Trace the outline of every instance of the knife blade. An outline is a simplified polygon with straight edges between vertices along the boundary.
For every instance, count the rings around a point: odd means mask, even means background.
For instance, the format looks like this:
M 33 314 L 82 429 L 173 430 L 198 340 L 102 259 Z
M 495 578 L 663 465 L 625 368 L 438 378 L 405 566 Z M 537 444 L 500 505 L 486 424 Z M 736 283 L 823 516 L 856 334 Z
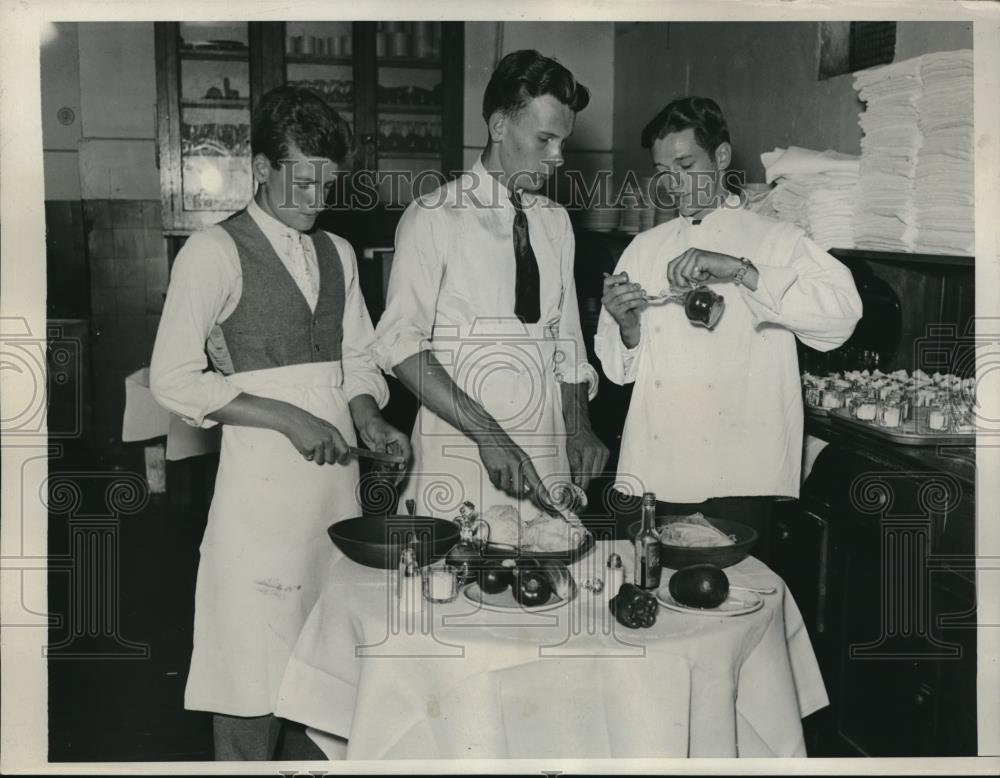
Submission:
M 360 458 L 362 457 L 385 463 L 400 464 L 404 464 L 406 460 L 404 456 L 400 454 L 393 454 L 385 452 L 380 452 L 352 446 L 348 446 L 349 452 L 354 456 Z

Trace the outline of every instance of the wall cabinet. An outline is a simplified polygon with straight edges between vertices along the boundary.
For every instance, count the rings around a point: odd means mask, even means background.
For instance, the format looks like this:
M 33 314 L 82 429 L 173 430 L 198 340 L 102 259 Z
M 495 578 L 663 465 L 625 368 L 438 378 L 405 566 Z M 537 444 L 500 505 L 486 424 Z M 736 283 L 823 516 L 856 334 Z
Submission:
M 462 168 L 464 40 L 463 23 L 415 22 L 316 22 L 189 22 L 156 24 L 158 162 L 160 169 L 165 232 L 181 236 L 216 223 L 247 203 L 254 190 L 250 170 L 250 123 L 253 104 L 268 90 L 282 84 L 301 84 L 317 91 L 352 124 L 357 148 L 354 166 L 379 193 L 380 206 L 342 220 L 334 210 L 322 227 L 346 234 L 337 226 L 347 223 L 366 246 L 391 238 L 401 207 L 415 195 L 411 182 L 417 174 L 425 174 L 417 194 Z

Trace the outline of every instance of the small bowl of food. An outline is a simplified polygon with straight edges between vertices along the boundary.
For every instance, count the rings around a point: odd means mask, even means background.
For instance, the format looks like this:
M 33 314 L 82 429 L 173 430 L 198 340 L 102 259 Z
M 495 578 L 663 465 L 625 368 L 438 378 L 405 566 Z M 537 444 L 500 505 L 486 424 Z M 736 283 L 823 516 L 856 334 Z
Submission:
M 664 515 L 656 517 L 656 530 L 660 540 L 662 565 L 675 571 L 695 564 L 711 564 L 723 569 L 736 564 L 748 556 L 758 537 L 756 530 L 738 522 L 723 519 L 706 517 L 698 513 L 689 516 Z M 628 529 L 628 537 L 633 540 L 643 524 L 641 520 L 631 524 Z

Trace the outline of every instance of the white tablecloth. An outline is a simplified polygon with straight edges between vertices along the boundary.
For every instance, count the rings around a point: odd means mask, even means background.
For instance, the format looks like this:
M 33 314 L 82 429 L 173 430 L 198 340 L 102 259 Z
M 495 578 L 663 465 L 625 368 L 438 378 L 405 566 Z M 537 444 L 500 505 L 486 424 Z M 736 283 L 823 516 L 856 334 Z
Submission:
M 144 441 L 166 436 L 166 459 L 173 461 L 219 451 L 221 443 L 221 425 L 205 428 L 194 427 L 186 423 L 178 416 L 170 412 L 156 402 L 149 388 L 149 368 L 145 367 L 127 376 L 125 380 L 126 398 L 123 416 L 122 442 Z
M 752 556 L 726 571 L 733 585 L 777 586 L 777 594 L 763 595 L 764 607 L 755 613 L 732 617 L 681 614 L 661 607 L 654 628 L 629 631 L 614 620 L 603 597 L 584 589 L 565 607 L 542 613 L 484 611 L 461 597 L 445 606 L 425 603 L 422 616 L 401 614 L 395 596 L 395 573 L 362 567 L 343 557 L 336 564 L 297 642 L 280 689 L 276 714 L 347 740 L 347 759 L 545 758 L 805 756 L 801 719 L 829 702 L 799 610 L 779 577 Z M 630 578 L 630 546 L 624 542 L 603 542 L 570 569 L 579 583 L 602 572 L 610 550 L 622 555 Z M 315 738 L 331 756 L 336 752 Z

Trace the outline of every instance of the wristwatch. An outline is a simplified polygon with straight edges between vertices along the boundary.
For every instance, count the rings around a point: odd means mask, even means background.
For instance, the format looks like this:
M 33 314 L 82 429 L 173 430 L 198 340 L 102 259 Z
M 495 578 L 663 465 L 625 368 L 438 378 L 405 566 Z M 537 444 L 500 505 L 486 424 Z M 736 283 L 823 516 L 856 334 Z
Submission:
M 735 284 L 744 285 L 743 281 L 745 276 L 750 269 L 756 267 L 747 258 L 741 257 L 739 259 L 740 265 L 735 272 L 732 279 Z

